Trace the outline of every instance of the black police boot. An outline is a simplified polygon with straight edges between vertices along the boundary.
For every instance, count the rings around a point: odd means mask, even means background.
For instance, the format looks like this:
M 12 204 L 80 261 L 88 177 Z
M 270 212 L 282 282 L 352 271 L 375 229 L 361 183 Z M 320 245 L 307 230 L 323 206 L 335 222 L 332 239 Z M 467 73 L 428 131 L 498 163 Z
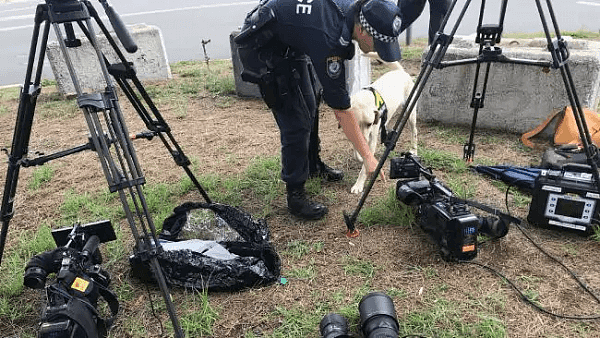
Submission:
M 318 162 L 316 170 L 310 172 L 309 177 L 319 177 L 324 179 L 329 182 L 334 182 L 343 180 L 344 174 L 342 170 L 335 169 L 330 167 L 321 161 Z
M 287 185 L 287 193 L 288 209 L 291 214 L 299 218 L 307 220 L 316 220 L 320 219 L 326 215 L 328 211 L 327 207 L 323 204 L 311 201 L 307 197 L 303 185 Z

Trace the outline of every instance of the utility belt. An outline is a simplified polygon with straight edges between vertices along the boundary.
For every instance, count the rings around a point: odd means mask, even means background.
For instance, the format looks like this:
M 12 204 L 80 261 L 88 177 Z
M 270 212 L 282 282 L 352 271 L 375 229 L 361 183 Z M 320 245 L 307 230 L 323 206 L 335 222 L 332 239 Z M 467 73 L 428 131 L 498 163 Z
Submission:
M 263 98 L 268 106 L 272 109 L 280 107 L 290 91 L 290 87 L 297 85 L 301 77 L 297 69 L 302 62 L 309 62 L 308 57 L 279 42 L 276 38 L 273 26 L 276 20 L 274 11 L 266 5 L 269 1 L 260 1 L 262 2 L 247 15 L 242 30 L 234 39 L 240 59 L 242 68 L 240 74 L 243 81 L 259 84 Z
M 262 96 L 268 106 L 272 109 L 281 106 L 292 87 L 296 87 L 301 79 L 301 76 L 298 69 L 303 62 L 309 62 L 306 56 L 296 52 L 290 48 L 272 40 L 269 44 L 258 47 L 238 47 L 238 53 L 241 59 L 242 69 L 240 75 L 242 80 L 260 85 Z

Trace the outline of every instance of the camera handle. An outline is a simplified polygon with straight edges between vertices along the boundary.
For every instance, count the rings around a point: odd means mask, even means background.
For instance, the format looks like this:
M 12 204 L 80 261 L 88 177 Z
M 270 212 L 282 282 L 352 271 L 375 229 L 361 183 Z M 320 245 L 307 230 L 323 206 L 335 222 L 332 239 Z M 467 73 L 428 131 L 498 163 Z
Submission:
M 477 68 L 476 78 L 471 105 L 474 109 L 473 120 L 469 142 L 465 147 L 465 159 L 471 159 L 474 153 L 473 134 L 478 111 L 483 105 L 491 64 L 496 62 L 517 64 L 559 69 L 564 83 L 568 99 L 573 111 L 578 129 L 589 163 L 593 168 L 592 173 L 600 193 L 600 178 L 597 164 L 595 160 L 598 156 L 598 149 L 593 143 L 585 118 L 584 112 L 576 92 L 573 78 L 568 63 L 569 54 L 566 41 L 562 38 L 550 0 L 544 0 L 549 14 L 556 39 L 553 41 L 542 5 L 542 0 L 535 0 L 547 43 L 547 47 L 552 57 L 552 62 L 510 58 L 502 55 L 502 50 L 494 45 L 500 41 L 508 0 L 502 0 L 499 23 L 495 25 L 482 25 L 485 8 L 485 0 L 481 1 L 479 21 L 477 29 L 477 41 L 480 45 L 480 53 L 477 57 L 469 59 L 442 61 L 472 0 L 466 0 L 450 33 L 445 35 L 444 30 L 458 0 L 453 0 L 445 17 L 423 61 L 420 72 L 404 106 L 399 107 L 397 112 L 399 117 L 389 135 L 389 140 L 376 168 L 368 182 L 358 203 L 352 214 L 344 213 L 344 219 L 348 229 L 348 236 L 358 236 L 358 232 L 355 227 L 355 223 L 362 208 L 387 158 L 395 146 L 434 68 L 439 69 L 451 66 L 476 64 Z M 480 66 L 486 63 L 486 72 L 481 90 L 477 92 Z
M 20 168 L 27 165 L 42 164 L 52 159 L 87 149 L 94 150 L 97 154 L 110 191 L 118 193 L 136 244 L 135 249 L 143 259 L 149 263 L 163 297 L 176 337 L 184 337 L 158 257 L 162 249 L 156 237 L 156 230 L 141 187 L 145 182 L 131 139 L 159 137 L 177 165 L 182 167 L 208 204 L 212 202 L 189 168 L 191 163 L 175 140 L 169 128 L 138 78 L 131 62 L 126 59 L 91 3 L 86 0 L 72 0 L 64 1 L 46 0 L 45 4 L 37 5 L 25 80 L 20 95 L 16 121 L 8 163 L 7 174 L 0 212 L 2 227 L 0 234 L 0 264 L 7 235 L 9 223 L 14 214 L 14 202 Z M 26 159 L 37 99 L 41 91 L 41 76 L 49 32 L 52 26 L 55 32 L 77 95 L 77 102 L 83 113 L 90 132 L 90 143 L 53 156 L 46 156 L 38 161 Z M 73 31 L 73 23 L 77 25 L 89 40 L 95 52 L 106 86 L 104 92 L 88 94 L 83 93 L 77 74 L 66 49 L 79 45 Z M 111 76 L 121 88 L 145 124 L 149 131 L 131 137 L 124 122 Z M 104 0 L 100 0 L 125 48 L 129 51 L 138 49 L 117 14 Z M 112 65 L 98 47 L 93 22 L 99 27 L 121 62 Z M 65 27 L 66 39 L 61 29 L 61 24 Z M 37 46 L 41 49 L 36 57 Z

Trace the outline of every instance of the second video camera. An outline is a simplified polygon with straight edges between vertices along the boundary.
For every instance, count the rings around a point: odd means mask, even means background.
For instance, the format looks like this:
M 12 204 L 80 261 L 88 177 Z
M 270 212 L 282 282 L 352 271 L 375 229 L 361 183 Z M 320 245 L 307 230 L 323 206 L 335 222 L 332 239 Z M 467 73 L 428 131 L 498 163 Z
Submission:
M 418 158 L 406 152 L 403 156 L 391 159 L 390 172 L 390 178 L 397 179 L 396 194 L 397 199 L 407 205 L 416 207 L 418 221 L 423 230 L 430 234 L 439 247 L 443 259 L 449 261 L 470 260 L 476 257 L 478 248 L 478 235 L 482 234 L 492 238 L 499 238 L 507 235 L 509 222 L 503 218 L 495 215 L 486 217 L 479 216 L 471 212 L 468 204 L 455 196 L 453 192 L 433 175 L 430 169 L 423 167 Z
M 24 278 L 24 285 L 33 289 L 46 289 L 46 305 L 43 311 L 38 333 L 38 338 L 67 338 L 71 337 L 92 338 L 106 337 L 119 308 L 119 304 L 116 295 L 109 289 L 110 277 L 108 273 L 101 268 L 102 259 L 98 244 L 116 239 L 115 233 L 109 221 L 100 221 L 82 226 L 76 225 L 71 228 L 55 230 L 51 233 L 58 248 L 32 257 L 26 267 Z M 101 296 L 106 302 L 111 312 L 111 318 L 103 318 L 97 308 Z M 46 286 L 47 275 L 56 272 L 56 280 Z

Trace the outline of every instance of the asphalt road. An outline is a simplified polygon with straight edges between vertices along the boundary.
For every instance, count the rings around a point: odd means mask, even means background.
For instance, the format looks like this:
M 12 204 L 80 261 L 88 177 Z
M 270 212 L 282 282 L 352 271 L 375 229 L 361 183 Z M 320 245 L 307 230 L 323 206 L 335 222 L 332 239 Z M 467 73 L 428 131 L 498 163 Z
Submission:
M 212 59 L 230 58 L 229 34 L 240 26 L 247 12 L 257 4 L 259 0 L 185 0 L 157 1 L 139 0 L 117 1 L 109 1 L 126 24 L 143 23 L 159 27 L 162 33 L 169 62 L 185 60 L 204 60 L 205 56 L 201 42 L 211 40 L 206 45 L 206 56 Z M 35 9 L 40 0 L 0 0 L 0 37 L 3 47 L 0 51 L 0 85 L 20 84 L 24 79 L 32 32 Z M 552 3 L 560 30 L 575 30 L 583 28 L 594 31 L 600 30 L 600 0 L 577 1 L 573 0 L 553 0 Z M 534 0 L 512 0 L 507 2 L 508 6 L 505 23 L 505 32 L 537 32 L 542 30 L 541 21 Z M 470 5 L 463 20 L 459 24 L 456 34 L 463 35 L 473 34 L 477 26 L 481 1 L 474 0 Z M 484 23 L 498 23 L 501 0 L 486 0 Z M 411 33 L 413 38 L 427 36 L 428 14 L 428 7 L 423 14 L 414 24 Z M 458 0 L 445 32 L 450 32 L 450 28 L 454 26 L 465 1 Z M 53 78 L 49 65 L 44 65 L 44 77 Z M 99 2 L 91 1 L 98 12 L 102 14 L 104 10 Z M 49 39 L 54 39 L 52 32 Z

